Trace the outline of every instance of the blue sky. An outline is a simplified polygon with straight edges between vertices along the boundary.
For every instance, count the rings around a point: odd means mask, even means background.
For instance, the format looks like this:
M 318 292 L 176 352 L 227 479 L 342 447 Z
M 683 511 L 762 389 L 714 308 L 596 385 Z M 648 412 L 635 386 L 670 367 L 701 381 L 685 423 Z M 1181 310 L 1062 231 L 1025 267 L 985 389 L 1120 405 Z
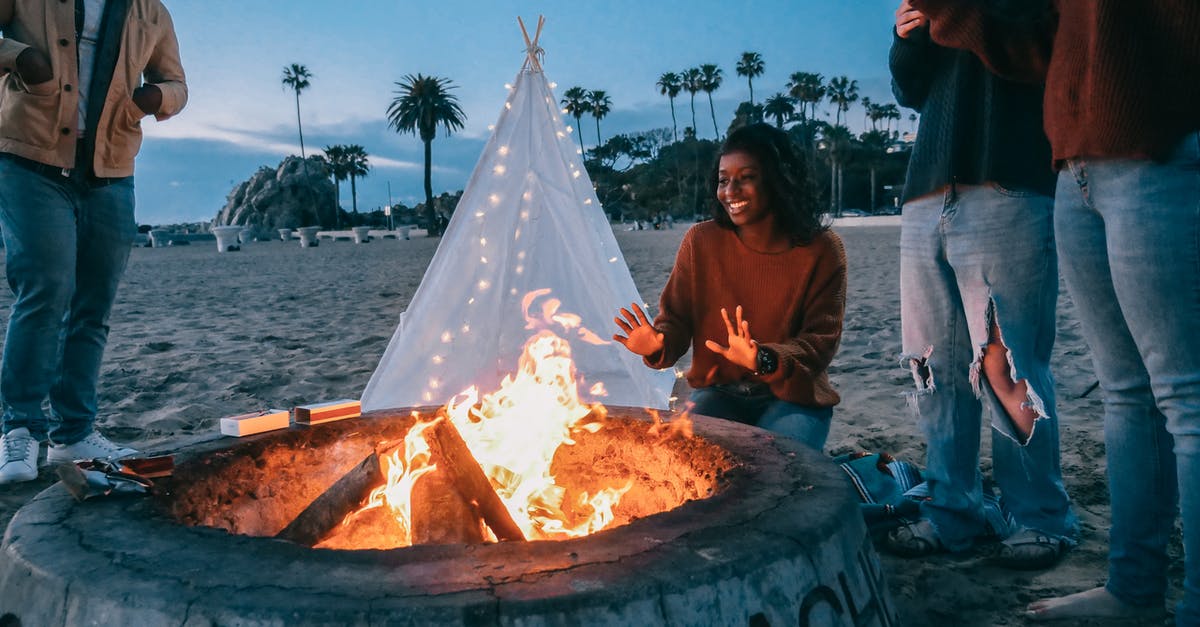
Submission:
M 547 20 L 540 42 L 545 51 L 544 69 L 558 96 L 572 85 L 607 91 L 614 109 L 600 124 L 604 136 L 671 126 L 669 102 L 654 86 L 659 74 L 714 62 L 724 70 L 725 82 L 713 95 L 718 122 L 724 129 L 738 103 L 749 98 L 745 78 L 736 75 L 735 64 L 743 51 L 758 51 L 765 61 L 765 74 L 755 80 L 755 100 L 783 90 L 791 72 L 807 71 L 859 80 L 860 94 L 881 102 L 891 102 L 887 64 L 895 2 L 879 0 L 725 0 L 625 0 L 543 3 L 502 1 L 266 0 L 165 0 L 175 22 L 190 91 L 188 108 L 165 123 L 143 122 L 147 137 L 137 163 L 138 222 L 152 224 L 211 220 L 233 187 L 263 165 L 276 166 L 287 154 L 299 154 L 294 96 L 279 83 L 283 67 L 294 62 L 309 67 L 313 85 L 300 96 L 306 152 L 331 144 L 358 143 L 371 155 L 372 171 L 358 186 L 360 211 L 387 204 L 389 182 L 393 200 L 411 205 L 422 199 L 422 146 L 418 138 L 389 130 L 385 115 L 397 82 L 405 74 L 425 73 L 452 79 L 467 118 L 466 129 L 447 138 L 442 134 L 433 142 L 435 194 L 464 186 L 505 100 L 505 84 L 511 82 L 525 59 L 517 15 L 532 29 L 540 12 Z M 714 135 L 704 93 L 696 97 L 697 126 L 702 139 Z M 675 100 L 681 128 L 691 121 L 686 92 Z M 585 145 L 595 143 L 595 121 L 585 117 L 581 123 Z M 856 107 L 849 116 L 852 126 L 862 125 L 862 110 Z M 349 185 L 342 186 L 342 205 L 350 209 Z

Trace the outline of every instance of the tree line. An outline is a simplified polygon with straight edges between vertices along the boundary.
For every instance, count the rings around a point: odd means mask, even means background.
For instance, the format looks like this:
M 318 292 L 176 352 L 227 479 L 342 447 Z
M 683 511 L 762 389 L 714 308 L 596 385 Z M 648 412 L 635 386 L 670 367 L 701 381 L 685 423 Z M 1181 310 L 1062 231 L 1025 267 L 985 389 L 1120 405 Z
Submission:
M 724 70 L 716 63 L 706 63 L 682 70 L 662 72 L 655 85 L 669 101 L 672 127 L 602 137 L 600 123 L 612 110 L 613 100 L 605 90 L 573 86 L 564 91 L 560 102 L 564 113 L 573 117 L 585 164 L 604 208 L 612 217 L 645 219 L 665 215 L 683 218 L 707 214 L 706 178 L 723 135 L 715 113 L 713 94 L 724 85 Z M 827 79 L 817 72 L 792 72 L 783 89 L 756 103 L 753 82 L 764 74 L 766 65 L 760 53 L 747 51 L 735 63 L 735 73 L 746 79 L 749 99 L 740 103 L 725 132 L 749 122 L 767 121 L 788 132 L 814 168 L 827 174 L 816 193 L 835 215 L 840 215 L 848 200 L 873 212 L 879 208 L 880 179 L 901 183 L 907 164 L 907 146 L 899 140 L 900 111 L 896 103 L 877 103 L 859 95 L 858 82 L 844 75 Z M 440 234 L 439 203 L 435 202 L 431 181 L 432 143 L 440 126 L 447 134 L 464 128 L 466 119 L 448 78 L 408 74 L 395 83 L 395 96 L 387 108 L 388 127 L 398 133 L 418 135 L 424 145 L 424 202 L 421 219 L 432 235 Z M 353 212 L 358 215 L 356 182 L 370 173 L 369 155 L 361 144 L 327 145 L 321 155 L 313 155 L 328 168 L 340 198 L 340 183 L 350 180 Z M 294 92 L 301 157 L 305 159 L 300 97 L 313 78 L 304 64 L 286 65 L 280 82 Z M 712 140 L 698 138 L 696 94 L 706 94 L 713 131 Z M 689 96 L 690 122 L 680 135 L 675 99 L 686 92 Z M 845 122 L 855 102 L 863 108 L 863 132 L 855 136 Z M 584 145 L 582 123 L 584 115 L 594 118 L 596 143 L 590 150 Z M 458 196 L 442 195 L 440 211 L 451 212 Z M 823 103 L 832 108 L 833 121 L 817 115 Z M 340 207 L 335 213 L 335 228 L 340 228 Z

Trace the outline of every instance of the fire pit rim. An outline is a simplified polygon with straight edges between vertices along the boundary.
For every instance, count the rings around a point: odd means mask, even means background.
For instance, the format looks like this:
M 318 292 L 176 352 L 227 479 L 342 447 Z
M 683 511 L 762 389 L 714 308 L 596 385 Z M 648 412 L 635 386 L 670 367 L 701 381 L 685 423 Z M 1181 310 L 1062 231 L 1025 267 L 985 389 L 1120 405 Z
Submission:
M 164 576 L 191 605 L 208 607 L 247 603 L 263 589 L 283 588 L 314 593 L 287 599 L 286 608 L 317 612 L 368 601 L 369 608 L 415 603 L 423 608 L 502 605 L 511 609 L 523 603 L 578 604 L 582 598 L 604 601 L 659 594 L 685 582 L 737 575 L 752 570 L 758 562 L 797 550 L 837 525 L 863 524 L 843 480 L 825 457 L 794 442 L 748 426 L 695 415 L 696 434 L 726 449 L 743 463 L 729 475 L 729 486 L 714 496 L 579 539 L 479 545 L 418 546 L 386 550 L 340 551 L 308 548 L 272 539 L 233 535 L 218 529 L 183 526 L 155 509 L 149 500 L 109 499 L 76 504 L 59 485 L 49 488 L 16 514 L 4 540 L 4 553 L 31 568 L 44 568 L 26 556 L 62 561 L 44 549 L 59 543 L 90 548 L 91 558 L 62 571 L 67 577 L 117 598 L 130 598 L 130 586 L 95 574 L 111 571 L 111 561 L 146 575 L 169 563 L 181 568 Z M 248 579 L 233 582 L 199 565 L 207 554 L 226 555 Z M 804 506 L 818 502 L 818 494 L 836 512 L 823 518 Z M 618 582 L 605 573 L 622 565 L 633 572 Z M 597 583 L 589 589 L 577 589 L 581 573 L 591 573 Z M 178 454 L 210 449 L 211 441 L 180 448 Z M 133 538 L 145 539 L 141 544 L 128 545 Z M 313 589 L 314 574 L 321 585 Z

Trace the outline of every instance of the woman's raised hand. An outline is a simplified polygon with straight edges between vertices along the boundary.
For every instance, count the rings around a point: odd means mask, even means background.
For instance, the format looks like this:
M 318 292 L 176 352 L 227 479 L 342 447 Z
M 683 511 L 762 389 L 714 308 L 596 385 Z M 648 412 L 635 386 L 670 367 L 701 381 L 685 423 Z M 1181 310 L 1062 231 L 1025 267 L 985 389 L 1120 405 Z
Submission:
M 643 357 L 652 355 L 662 350 L 664 346 L 664 335 L 651 325 L 645 313 L 639 305 L 633 302 L 629 308 L 621 308 L 618 316 L 614 318 L 614 322 L 626 335 L 614 334 L 613 339 L 623 345 L 632 352 Z
M 705 344 L 708 349 L 722 356 L 730 362 L 744 367 L 751 371 L 756 370 L 758 345 L 751 337 L 749 330 L 749 322 L 743 319 L 743 311 L 740 305 L 735 308 L 735 320 L 731 321 L 725 308 L 720 309 L 726 326 L 728 346 L 724 346 L 712 340 L 706 340 Z

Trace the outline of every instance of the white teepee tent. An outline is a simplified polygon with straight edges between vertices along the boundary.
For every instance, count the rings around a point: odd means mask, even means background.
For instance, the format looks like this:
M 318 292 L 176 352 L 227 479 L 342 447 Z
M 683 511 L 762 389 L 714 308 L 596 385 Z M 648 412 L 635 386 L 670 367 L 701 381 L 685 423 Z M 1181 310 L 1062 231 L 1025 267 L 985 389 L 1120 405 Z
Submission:
M 584 327 L 603 339 L 611 337 L 616 309 L 641 300 L 541 66 L 538 44 L 542 20 L 532 41 L 523 28 L 528 53 L 489 140 L 426 273 L 360 400 L 364 411 L 441 404 L 473 384 L 486 393 L 495 389 L 504 375 L 515 371 L 524 344 L 530 335 L 523 313 L 523 297 L 536 290 L 551 290 L 549 297 L 561 300 L 561 311 L 580 315 Z M 558 333 L 570 342 L 583 394 L 593 383 L 603 383 L 608 396 L 592 399 L 614 405 L 666 408 L 674 379 L 673 371 L 652 371 L 621 345 L 610 341 L 602 345 L 580 341 L 576 334 Z

